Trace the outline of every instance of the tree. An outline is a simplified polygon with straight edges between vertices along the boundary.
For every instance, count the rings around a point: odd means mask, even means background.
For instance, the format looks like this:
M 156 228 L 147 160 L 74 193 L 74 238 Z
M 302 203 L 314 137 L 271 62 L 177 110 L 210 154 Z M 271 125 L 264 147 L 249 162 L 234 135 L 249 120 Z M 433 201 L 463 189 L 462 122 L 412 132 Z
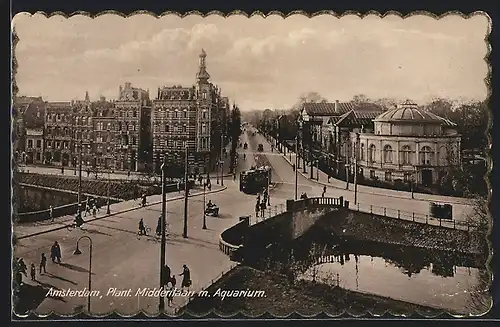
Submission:
M 356 94 L 358 95 L 354 95 L 353 98 L 352 102 L 359 104 L 362 103 L 368 103 L 372 102 L 366 95 L 362 94 Z

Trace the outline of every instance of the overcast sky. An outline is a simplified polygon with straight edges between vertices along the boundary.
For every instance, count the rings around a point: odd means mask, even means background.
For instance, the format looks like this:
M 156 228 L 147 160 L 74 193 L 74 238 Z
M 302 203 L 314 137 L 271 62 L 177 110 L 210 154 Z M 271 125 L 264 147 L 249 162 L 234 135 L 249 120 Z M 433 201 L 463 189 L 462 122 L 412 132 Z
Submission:
M 390 97 L 411 99 L 417 102 L 426 101 L 433 97 L 460 98 L 483 100 L 488 95 L 484 80 L 488 69 L 484 58 L 487 52 L 485 37 L 488 31 L 488 20 L 484 15 L 466 19 L 457 16 L 448 16 L 440 20 L 424 16 L 415 16 L 404 19 L 397 16 L 359 18 L 355 16 L 334 17 L 325 14 L 311 19 L 298 15 L 284 19 L 279 16 L 247 18 L 243 16 L 232 16 L 228 18 L 191 16 L 182 19 L 172 15 L 157 18 L 147 15 L 138 15 L 128 18 L 111 15 L 104 15 L 94 19 L 83 16 L 70 17 L 18 14 L 12 22 L 19 39 L 15 52 L 19 67 L 15 77 L 19 88 L 19 95 L 42 96 L 49 101 L 66 101 L 83 98 L 87 89 L 93 101 L 101 95 L 111 98 L 117 98 L 119 85 L 129 81 L 135 86 L 150 90 L 152 96 L 156 96 L 156 89 L 162 85 L 180 84 L 190 86 L 195 83 L 199 54 L 202 48 L 207 52 L 207 69 L 211 76 L 211 81 L 222 88 L 222 92 L 243 109 L 291 107 L 302 93 L 316 91 L 330 101 L 349 101 L 355 93 L 374 98 Z

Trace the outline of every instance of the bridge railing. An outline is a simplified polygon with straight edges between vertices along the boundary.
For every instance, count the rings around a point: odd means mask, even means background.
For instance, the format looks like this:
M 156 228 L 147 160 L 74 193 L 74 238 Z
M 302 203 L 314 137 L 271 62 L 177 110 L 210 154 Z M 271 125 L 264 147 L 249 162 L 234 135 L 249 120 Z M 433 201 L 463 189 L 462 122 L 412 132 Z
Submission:
M 245 230 L 249 227 L 249 223 L 250 216 L 246 217 L 242 217 L 238 223 L 227 229 L 220 234 L 219 239 L 219 249 L 228 256 L 232 258 L 235 252 L 243 246 L 243 238 L 245 234 Z
M 44 220 L 51 219 L 50 214 L 50 209 L 44 209 L 44 210 L 22 213 L 17 213 L 17 222 L 32 222 Z M 75 214 L 78 207 L 78 203 L 72 203 L 70 204 L 64 205 L 53 208 L 52 218 L 55 218 L 63 216 Z M 86 207 L 86 199 L 82 203 L 82 208 Z
M 384 217 L 410 221 L 418 223 L 442 227 L 454 229 L 458 229 L 468 231 L 474 230 L 478 228 L 474 223 L 466 221 L 462 221 L 454 219 L 442 219 L 428 214 L 424 214 L 401 210 L 369 204 L 359 203 L 349 203 L 349 209 L 356 211 Z

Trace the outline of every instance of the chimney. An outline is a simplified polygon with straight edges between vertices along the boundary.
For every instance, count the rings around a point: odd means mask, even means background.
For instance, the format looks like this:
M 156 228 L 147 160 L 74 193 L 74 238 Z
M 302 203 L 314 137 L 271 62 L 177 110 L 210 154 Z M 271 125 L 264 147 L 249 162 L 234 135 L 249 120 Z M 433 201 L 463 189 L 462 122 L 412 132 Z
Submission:
M 337 114 L 339 111 L 339 100 L 335 100 L 335 102 L 334 109 Z

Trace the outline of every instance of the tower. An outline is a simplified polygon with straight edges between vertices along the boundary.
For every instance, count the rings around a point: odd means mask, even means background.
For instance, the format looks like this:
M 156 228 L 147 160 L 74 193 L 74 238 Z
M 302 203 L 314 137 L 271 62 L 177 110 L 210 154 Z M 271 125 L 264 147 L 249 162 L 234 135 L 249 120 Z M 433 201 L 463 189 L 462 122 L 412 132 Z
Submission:
M 206 58 L 206 54 L 204 50 L 202 48 L 202 52 L 199 56 L 199 70 L 196 76 L 199 84 L 207 84 L 210 77 L 209 73 L 206 70 L 206 64 L 205 62 Z
M 87 90 L 86 93 L 85 98 L 85 102 L 90 102 L 89 98 L 89 94 Z

